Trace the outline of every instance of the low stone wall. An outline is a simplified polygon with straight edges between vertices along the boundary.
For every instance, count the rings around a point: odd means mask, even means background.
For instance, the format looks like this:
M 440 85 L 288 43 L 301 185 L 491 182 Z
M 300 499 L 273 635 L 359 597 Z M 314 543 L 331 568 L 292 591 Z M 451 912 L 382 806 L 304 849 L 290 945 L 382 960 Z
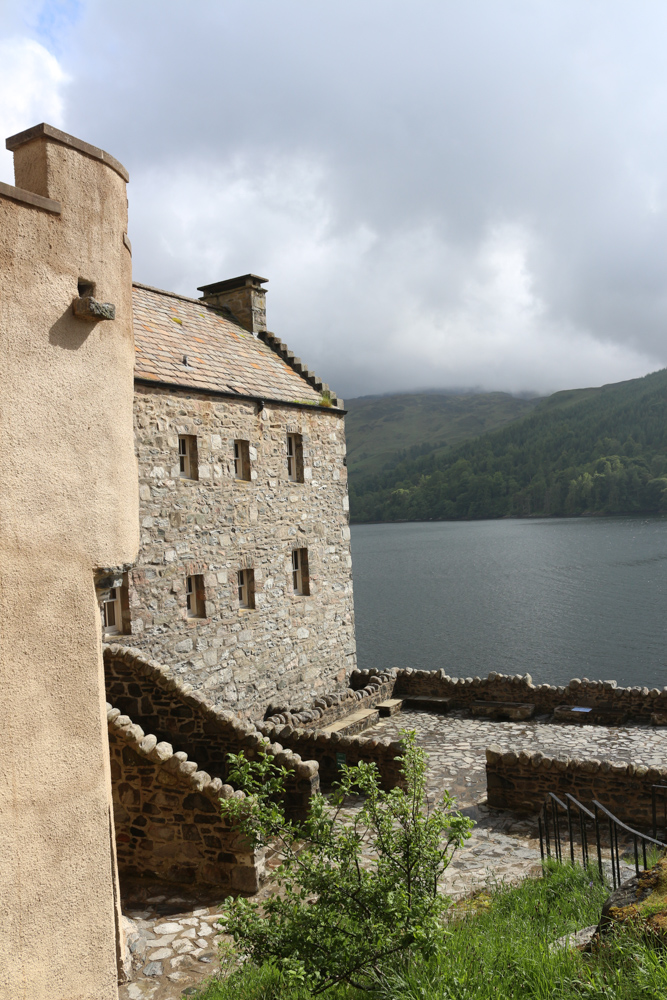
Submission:
M 254 852 L 244 838 L 222 821 L 219 800 L 234 796 L 244 798 L 244 794 L 201 770 L 182 752 L 175 752 L 170 744 L 158 741 L 155 735 L 148 735 L 126 715 L 107 703 L 107 712 L 117 854 L 120 875 L 128 876 L 148 876 L 171 882 L 214 885 L 235 892 L 253 893 L 257 891 L 263 872 L 263 852 Z
M 349 680 L 349 685 L 347 689 L 317 698 L 309 710 L 287 710 L 269 715 L 265 721 L 275 726 L 287 725 L 295 728 L 322 729 L 359 710 L 373 708 L 380 702 L 391 696 L 395 682 L 396 671 L 379 672 L 352 670 Z
M 493 745 L 486 750 L 486 764 L 488 803 L 491 807 L 529 813 L 538 813 L 550 791 L 562 798 L 569 792 L 591 810 L 594 798 L 598 800 L 620 820 L 634 827 L 646 830 L 651 826 L 651 785 L 656 784 L 667 784 L 667 768 L 661 769 L 592 759 L 548 758 L 538 752 L 533 754 L 502 751 L 500 747 Z
M 145 658 L 140 651 L 114 644 L 105 647 L 104 654 L 107 700 L 146 731 L 171 744 L 176 751 L 181 751 L 223 782 L 229 774 L 228 753 L 238 754 L 242 749 L 248 758 L 253 759 L 261 746 L 276 755 L 276 761 L 292 772 L 287 787 L 286 807 L 289 816 L 302 817 L 307 813 L 310 798 L 319 787 L 318 765 L 314 759 L 306 760 L 277 744 L 267 747 L 262 736 L 251 722 L 240 719 L 229 711 L 210 705 L 203 696 L 189 685 L 184 685 L 172 677 L 168 668 Z
M 455 708 L 468 708 L 477 700 L 533 703 L 537 714 L 552 713 L 558 705 L 574 705 L 594 708 L 607 707 L 635 719 L 649 721 L 653 715 L 667 715 L 667 686 L 661 690 L 638 686 L 626 688 L 618 687 L 615 681 L 591 681 L 585 678 L 571 680 L 567 686 L 544 684 L 534 685 L 529 674 L 513 676 L 490 672 L 487 677 L 452 678 L 443 670 L 435 671 L 415 670 L 409 668 L 396 670 L 392 697 L 423 696 L 450 698 Z M 365 677 L 365 672 L 357 671 L 359 684 Z
M 318 761 L 320 778 L 323 786 L 330 786 L 337 779 L 340 764 L 355 765 L 362 761 L 375 763 L 379 770 L 382 788 L 389 789 L 401 783 L 400 767 L 395 758 L 401 754 L 400 742 L 386 737 L 382 738 L 340 735 L 319 730 L 309 730 L 287 726 L 278 727 L 268 723 L 258 724 L 258 729 L 271 740 L 279 739 L 281 743 L 292 751 Z

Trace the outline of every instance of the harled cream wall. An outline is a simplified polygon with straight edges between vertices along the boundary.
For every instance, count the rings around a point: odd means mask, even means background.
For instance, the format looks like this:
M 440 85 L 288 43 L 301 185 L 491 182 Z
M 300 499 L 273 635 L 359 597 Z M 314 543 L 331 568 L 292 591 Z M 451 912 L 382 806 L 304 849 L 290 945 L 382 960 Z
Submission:
M 104 1000 L 117 997 L 117 922 L 109 772 L 99 618 L 93 580 L 94 569 L 131 563 L 138 548 L 137 474 L 132 433 L 133 348 L 130 251 L 125 238 L 127 224 L 126 173 L 108 155 L 43 125 L 7 142 L 15 156 L 17 189 L 0 184 L 0 439 L 3 453 L 0 492 L 0 692 L 3 720 L 0 757 L 0 999 L 5 1000 Z M 95 299 L 116 305 L 116 319 L 90 323 L 72 316 L 79 278 L 96 283 Z

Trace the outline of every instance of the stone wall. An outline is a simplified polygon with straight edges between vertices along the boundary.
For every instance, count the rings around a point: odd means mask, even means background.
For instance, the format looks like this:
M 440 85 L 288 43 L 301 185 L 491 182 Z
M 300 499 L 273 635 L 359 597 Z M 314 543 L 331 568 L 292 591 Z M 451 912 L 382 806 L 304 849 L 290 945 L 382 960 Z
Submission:
M 293 752 L 318 761 L 321 784 L 328 787 L 338 778 L 339 764 L 355 765 L 361 761 L 377 763 L 383 789 L 389 789 L 401 783 L 400 768 L 395 758 L 401 754 L 400 742 L 386 737 L 381 738 L 375 737 L 349 736 L 317 730 L 308 730 L 288 726 L 275 726 L 269 723 L 260 723 L 257 728 L 272 740 L 280 739 L 281 744 Z
M 276 761 L 287 768 L 291 775 L 287 788 L 286 810 L 290 816 L 305 817 L 310 798 L 319 788 L 318 766 L 314 759 L 305 760 L 275 743 L 267 748 L 265 738 L 252 723 L 240 719 L 227 710 L 208 704 L 201 693 L 170 676 L 167 668 L 144 658 L 140 651 L 114 644 L 105 648 L 104 655 L 107 698 L 110 703 L 159 740 L 167 741 L 217 778 L 226 780 L 229 770 L 227 754 L 243 752 L 253 760 L 261 747 L 275 755 Z
M 618 687 L 615 681 L 591 681 L 585 678 L 571 680 L 567 686 L 544 684 L 534 685 L 529 674 L 512 676 L 490 672 L 487 677 L 461 678 L 450 677 L 444 670 L 434 671 L 408 669 L 397 669 L 393 697 L 424 696 L 452 698 L 452 707 L 467 708 L 475 701 L 504 701 L 533 703 L 538 715 L 551 713 L 560 705 L 572 705 L 596 708 L 603 707 L 618 711 L 634 719 L 649 720 L 655 715 L 667 714 L 667 686 L 660 690 L 638 686 L 626 688 Z M 361 684 L 367 673 L 358 670 L 359 679 L 356 683 Z
M 290 709 L 270 716 L 265 720 L 274 726 L 287 725 L 298 728 L 313 728 L 322 729 L 356 711 L 375 707 L 378 703 L 391 696 L 395 681 L 395 671 L 389 671 L 381 673 L 376 671 L 365 672 L 354 670 L 350 677 L 350 686 L 346 689 L 319 697 L 309 709 L 300 711 Z
M 142 649 L 145 654 L 168 665 L 173 676 L 193 685 L 212 703 L 226 706 L 247 717 L 261 718 L 269 705 L 275 713 L 289 705 L 305 709 L 319 696 L 342 687 L 355 662 L 355 651 L 344 426 L 341 412 L 252 402 L 137 385 L 135 397 L 135 427 L 141 511 L 141 550 L 137 565 L 129 574 L 131 635 L 113 638 Z M 198 481 L 178 477 L 178 434 L 197 435 Z M 205 591 L 205 618 L 186 617 L 185 576 L 202 575 Z M 310 595 L 293 594 L 291 556 L 294 548 L 308 548 Z M 287 471 L 286 434 L 302 434 L 304 483 L 290 482 Z M 233 468 L 234 439 L 250 441 L 251 481 L 236 481 Z M 255 609 L 239 608 L 236 577 L 240 568 L 254 569 Z
M 370 738 L 325 732 L 325 727 L 359 710 L 372 708 L 391 695 L 395 682 L 395 672 L 362 671 L 354 670 L 350 676 L 350 688 L 318 698 L 310 709 L 304 711 L 288 710 L 269 717 L 265 722 L 256 724 L 259 731 L 273 740 L 278 740 L 293 752 L 318 762 L 320 779 L 324 786 L 330 787 L 337 778 L 340 764 L 356 765 L 361 761 L 377 763 L 383 788 L 388 789 L 400 784 L 401 776 L 395 759 L 400 753 L 399 742 L 388 738 Z
M 263 873 L 263 853 L 253 851 L 250 845 L 221 818 L 219 800 L 234 796 L 244 798 L 243 794 L 202 770 L 181 751 L 174 751 L 170 743 L 159 741 L 154 734 L 148 735 L 126 715 L 107 703 L 107 713 L 118 865 L 121 876 L 132 877 L 146 876 L 177 883 L 216 885 L 234 892 L 256 893 Z
M 590 759 L 549 758 L 539 754 L 505 752 L 493 744 L 486 752 L 488 803 L 491 807 L 531 813 L 538 813 L 550 791 L 562 798 L 569 792 L 591 810 L 594 798 L 599 801 L 623 822 L 645 831 L 652 825 L 651 805 L 652 801 L 651 788 L 652 784 L 667 784 L 667 768 L 662 769 Z

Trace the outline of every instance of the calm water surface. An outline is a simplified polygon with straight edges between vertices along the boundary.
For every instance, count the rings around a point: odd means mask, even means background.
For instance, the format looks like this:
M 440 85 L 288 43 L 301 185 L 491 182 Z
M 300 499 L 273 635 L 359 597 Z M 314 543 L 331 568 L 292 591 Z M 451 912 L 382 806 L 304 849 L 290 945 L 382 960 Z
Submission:
M 359 666 L 363 668 L 401 666 L 445 670 L 453 676 L 485 675 L 490 669 L 505 673 L 530 673 L 536 682 L 565 683 L 571 678 L 614 679 L 623 685 L 667 686 L 667 518 L 585 519 L 420 523 L 352 526 L 352 548 Z

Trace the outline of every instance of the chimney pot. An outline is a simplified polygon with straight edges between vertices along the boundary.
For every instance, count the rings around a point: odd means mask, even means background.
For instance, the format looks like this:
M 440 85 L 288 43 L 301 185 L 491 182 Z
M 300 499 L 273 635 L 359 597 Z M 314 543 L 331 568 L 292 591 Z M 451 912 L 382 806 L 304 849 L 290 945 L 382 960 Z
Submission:
M 255 335 L 266 330 L 266 309 L 265 302 L 266 290 L 261 286 L 269 280 L 253 274 L 248 274 L 202 286 L 197 289 L 202 292 L 201 301 L 210 306 L 228 309 L 240 325 Z

